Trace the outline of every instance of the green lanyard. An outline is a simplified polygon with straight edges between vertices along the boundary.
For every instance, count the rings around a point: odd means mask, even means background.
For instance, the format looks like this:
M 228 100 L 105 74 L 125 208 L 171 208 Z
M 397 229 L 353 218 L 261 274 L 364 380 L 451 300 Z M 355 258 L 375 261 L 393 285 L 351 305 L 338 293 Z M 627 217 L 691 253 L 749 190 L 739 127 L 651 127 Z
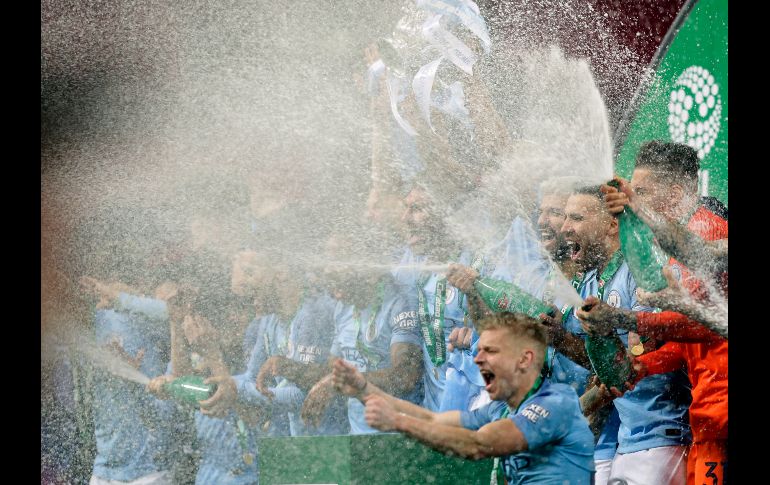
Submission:
M 617 250 L 613 255 L 605 268 L 602 272 L 598 279 L 598 297 L 600 301 L 603 301 L 603 295 L 608 283 L 610 282 L 623 262 L 623 256 L 620 250 Z M 580 293 L 580 291 L 583 287 L 585 282 L 583 273 L 577 272 L 571 282 L 572 286 Z M 569 305 L 563 313 L 563 322 L 567 320 L 569 313 L 572 311 L 573 307 Z
M 432 320 L 432 325 L 429 323 L 430 315 L 427 303 L 427 298 L 423 287 L 427 280 L 418 281 L 418 316 L 423 338 L 431 360 L 434 366 L 440 366 L 445 362 L 446 356 L 445 340 L 443 331 L 444 325 L 444 316 L 446 296 L 446 277 L 437 279 L 435 290 L 434 313 Z
M 425 285 L 432 275 L 428 275 L 417 281 L 418 297 L 418 317 L 424 342 L 433 365 L 437 367 L 442 365 L 446 359 L 446 349 L 444 333 L 447 282 L 445 277 L 437 279 L 435 288 L 434 313 L 431 318 L 424 289 Z M 473 259 L 471 267 L 476 270 L 483 264 L 483 259 L 480 255 Z M 457 291 L 458 295 L 458 305 L 461 309 L 464 297 L 462 292 Z M 464 310 L 464 324 L 467 325 L 467 310 Z
M 608 283 L 610 282 L 623 262 L 623 256 L 620 250 L 617 250 L 614 254 L 598 279 L 598 297 L 600 301 L 603 301 L 603 295 Z
M 539 390 L 543 382 L 543 376 L 539 374 L 532 387 L 524 397 L 517 407 L 516 412 L 517 413 L 525 401 L 528 399 Z M 500 457 L 495 457 L 493 461 L 493 466 L 490 478 L 490 485 L 496 485 L 497 481 L 498 471 L 501 467 Z M 502 414 L 500 419 L 506 419 L 510 414 L 510 406 L 506 406 Z
M 381 359 L 380 355 L 372 351 L 364 345 L 360 338 L 361 322 L 360 318 L 361 312 L 358 308 L 353 307 L 353 320 L 355 327 L 356 349 L 372 364 L 375 369 L 377 368 Z M 374 329 L 373 325 L 376 317 L 380 310 L 384 299 L 384 282 L 380 281 L 377 286 L 376 294 L 374 303 L 370 305 L 371 311 L 367 325 L 367 340 L 369 333 Z

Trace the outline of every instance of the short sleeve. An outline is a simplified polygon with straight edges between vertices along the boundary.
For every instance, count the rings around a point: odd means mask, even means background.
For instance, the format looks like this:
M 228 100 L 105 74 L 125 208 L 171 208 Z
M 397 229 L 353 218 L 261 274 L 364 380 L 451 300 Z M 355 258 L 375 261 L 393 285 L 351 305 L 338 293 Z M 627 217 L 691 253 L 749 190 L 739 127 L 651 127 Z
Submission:
M 574 409 L 575 403 L 562 395 L 556 394 L 547 394 L 537 396 L 526 404 L 521 410 L 510 418 L 523 434 L 527 441 L 529 449 L 534 449 L 558 440 L 566 436 L 569 432 L 573 423 L 572 422 L 577 416 Z
M 421 346 L 422 342 L 418 321 L 416 304 L 412 304 L 410 300 L 405 298 L 399 297 L 395 302 L 388 317 L 389 319 L 388 323 L 391 328 L 391 336 L 390 345 L 397 343 L 406 343 Z
M 467 429 L 476 430 L 491 422 L 501 418 L 506 406 L 504 402 L 498 401 L 494 401 L 477 409 L 468 411 L 461 411 L 460 420 L 461 418 L 461 426 Z

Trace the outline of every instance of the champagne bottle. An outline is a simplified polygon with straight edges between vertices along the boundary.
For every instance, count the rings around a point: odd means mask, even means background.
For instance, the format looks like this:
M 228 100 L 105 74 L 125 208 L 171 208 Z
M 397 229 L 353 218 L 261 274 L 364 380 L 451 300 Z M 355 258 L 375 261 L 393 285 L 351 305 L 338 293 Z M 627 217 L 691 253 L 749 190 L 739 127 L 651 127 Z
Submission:
M 647 291 L 654 292 L 659 291 L 668 286 L 662 271 L 663 267 L 667 264 L 669 259 L 657 243 L 652 231 L 627 205 L 623 212 L 618 215 L 620 246 L 637 286 Z M 619 188 L 616 180 L 607 183 L 614 187 Z
M 505 311 L 512 312 L 523 313 L 533 318 L 537 318 L 539 314 L 543 313 L 548 314 L 552 313 L 552 308 L 539 299 L 533 296 L 511 283 L 505 281 L 489 278 L 478 278 L 474 283 L 474 287 L 478 292 L 482 299 L 492 311 L 499 312 Z
M 625 382 L 631 378 L 632 370 L 632 364 L 624 346 L 617 334 L 613 333 L 607 336 L 593 335 L 589 334 L 586 339 L 585 345 L 587 354 L 595 373 L 603 384 L 605 384 L 608 389 L 613 386 L 620 390 L 623 390 Z
M 174 399 L 180 402 L 193 405 L 197 407 L 200 401 L 205 400 L 212 396 L 216 390 L 216 386 L 204 384 L 205 378 L 198 376 L 182 376 L 168 383 L 164 384 L 165 391 Z

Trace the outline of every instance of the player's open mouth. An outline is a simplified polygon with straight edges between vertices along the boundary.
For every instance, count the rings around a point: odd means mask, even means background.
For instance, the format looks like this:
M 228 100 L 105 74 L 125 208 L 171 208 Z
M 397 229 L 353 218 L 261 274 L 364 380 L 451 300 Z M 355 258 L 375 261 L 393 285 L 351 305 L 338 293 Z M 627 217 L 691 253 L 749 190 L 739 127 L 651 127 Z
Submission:
M 486 384 L 487 391 L 494 380 L 495 378 L 495 374 L 487 370 L 481 370 L 480 372 Z
M 573 261 L 577 260 L 582 256 L 581 252 L 581 248 L 580 244 L 576 242 L 571 240 L 565 241 L 570 249 L 570 257 Z

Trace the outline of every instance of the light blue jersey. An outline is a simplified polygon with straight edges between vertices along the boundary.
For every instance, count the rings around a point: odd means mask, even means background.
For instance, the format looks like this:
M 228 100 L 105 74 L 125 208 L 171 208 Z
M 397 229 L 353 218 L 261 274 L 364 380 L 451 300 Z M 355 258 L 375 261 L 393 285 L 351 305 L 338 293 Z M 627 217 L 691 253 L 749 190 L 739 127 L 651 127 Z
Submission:
M 539 299 L 544 299 L 547 285 L 550 279 L 556 276 L 552 273 L 559 270 L 542 254 L 539 241 L 530 224 L 518 215 L 514 220 L 505 238 L 493 252 L 493 260 L 489 267 L 491 271 L 490 277 L 512 283 Z M 549 346 L 548 373 L 551 381 L 571 385 L 579 396 L 584 393 L 590 374 L 589 370 L 576 363 L 565 355 Z M 563 303 L 556 297 L 553 303 L 559 308 L 563 308 Z
M 476 367 L 468 350 L 458 349 L 446 353 L 445 362 L 438 366 L 433 363 L 423 334 L 423 349 L 425 397 L 422 406 L 433 411 L 443 411 L 455 409 L 469 409 L 461 404 L 467 401 L 469 392 L 476 396 L 478 389 L 469 389 L 467 385 L 468 379 L 463 379 L 456 373 L 462 373 L 473 378 L 479 369 L 467 368 L 469 356 L 472 367 Z M 443 336 L 445 349 L 451 333 L 455 328 L 462 328 L 465 324 L 465 317 L 467 313 L 467 299 L 464 294 L 447 282 L 443 274 L 434 273 L 417 279 L 422 289 L 427 307 L 427 326 L 432 329 L 435 310 L 437 283 L 442 280 L 445 284 Z M 472 255 L 466 251 L 459 256 L 458 262 L 465 265 L 471 265 Z M 449 396 L 445 391 L 448 371 L 449 373 Z M 412 291 L 419 292 L 418 287 Z M 479 381 L 483 383 L 483 378 Z
M 245 372 L 233 376 L 237 386 L 238 399 L 240 403 L 246 406 L 262 407 L 265 412 L 270 414 L 268 430 L 263 430 L 267 436 L 289 436 L 289 422 L 286 410 L 290 403 L 285 401 L 286 392 L 274 392 L 279 382 L 286 382 L 281 378 L 276 378 L 276 385 L 268 388 L 276 394 L 272 399 L 268 399 L 256 389 L 256 378 L 261 367 L 270 356 L 285 356 L 288 348 L 288 326 L 275 314 L 268 314 L 255 319 L 250 324 L 245 332 L 244 345 L 249 345 L 248 359 Z
M 571 485 L 591 485 L 594 468 L 593 455 L 594 439 L 579 405 L 578 396 L 570 386 L 545 380 L 539 389 L 519 406 L 520 410 L 504 419 L 511 419 L 524 436 L 528 445 L 527 450 L 505 457 L 502 461 L 507 483 L 512 484 L 530 483 L 560 485 L 567 483 Z M 461 412 L 461 425 L 467 429 L 476 430 L 487 424 L 500 418 L 500 402 L 493 403 L 474 411 Z
M 244 349 L 249 348 L 246 361 L 233 377 L 237 387 L 237 397 L 240 404 L 262 408 L 263 412 L 270 413 L 268 430 L 249 428 L 244 422 L 240 438 L 238 432 L 238 417 L 233 410 L 224 418 L 217 418 L 203 415 L 200 411 L 195 411 L 195 421 L 201 457 L 195 484 L 203 485 L 213 483 L 229 485 L 237 485 L 258 483 L 259 476 L 256 438 L 261 435 L 276 436 L 289 436 L 288 416 L 276 397 L 271 401 L 256 390 L 255 382 L 259 369 L 271 355 L 285 355 L 287 350 L 287 325 L 283 323 L 277 315 L 270 314 L 254 319 L 244 332 Z M 251 460 L 244 459 L 246 454 L 250 455 Z
M 391 346 L 398 343 L 412 344 L 418 347 L 422 345 L 417 319 L 416 298 L 400 285 L 388 280 L 383 287 L 382 302 L 379 306 L 374 302 L 356 314 L 352 305 L 339 303 L 335 313 L 336 333 L 332 353 L 355 366 L 362 373 L 391 368 Z M 366 424 L 364 417 L 364 406 L 358 399 L 348 398 L 348 414 L 351 434 L 377 433 L 377 431 Z M 423 397 L 422 380 L 414 389 L 406 395 L 396 396 L 419 405 Z
M 332 354 L 330 353 L 335 336 L 335 323 L 334 318 L 337 301 L 326 293 L 316 291 L 307 295 L 297 313 L 291 321 L 287 352 L 286 356 L 295 361 L 304 363 L 325 365 Z M 306 394 L 291 383 L 287 381 L 280 383 L 276 389 L 280 398 L 286 402 L 289 413 L 291 436 L 318 435 L 334 435 L 347 434 L 348 426 L 344 399 L 340 397 L 333 400 L 317 428 L 310 428 L 305 425 L 300 416 L 300 410 Z
M 637 383 L 633 391 L 628 392 L 613 402 L 620 419 L 617 452 L 628 453 L 658 447 L 690 444 L 691 438 L 687 413 L 691 399 L 688 376 L 682 370 L 670 373 L 648 376 Z M 618 308 L 649 312 L 655 309 L 638 304 L 636 296 L 636 284 L 625 260 L 607 285 L 603 295 L 603 301 Z M 615 455 L 610 438 L 615 431 L 607 428 L 614 423 L 609 419 L 600 437 L 601 448 L 597 447 L 596 460 L 610 459 Z M 597 271 L 595 269 L 586 273 L 581 283 L 580 297 L 598 296 L 599 285 Z M 577 335 L 586 338 L 573 309 L 564 323 L 568 330 Z M 625 345 L 628 346 L 628 331 L 618 329 L 617 333 Z
M 155 398 L 145 390 L 144 386 L 112 375 L 100 369 L 94 371 L 94 423 L 97 449 L 93 473 L 98 477 L 109 480 L 131 481 L 158 471 L 170 469 L 169 456 L 172 445 L 169 434 L 168 424 L 173 421 L 175 405 Z M 147 299 L 143 302 L 139 301 L 137 311 L 105 309 L 96 311 L 95 328 L 97 345 L 104 346 L 116 340 L 126 353 L 135 358 L 140 350 L 145 350 L 138 370 L 150 378 L 164 374 L 167 368 L 170 341 L 168 325 L 161 320 L 147 318 L 140 308 L 147 303 L 155 309 L 165 307 L 165 303 Z

